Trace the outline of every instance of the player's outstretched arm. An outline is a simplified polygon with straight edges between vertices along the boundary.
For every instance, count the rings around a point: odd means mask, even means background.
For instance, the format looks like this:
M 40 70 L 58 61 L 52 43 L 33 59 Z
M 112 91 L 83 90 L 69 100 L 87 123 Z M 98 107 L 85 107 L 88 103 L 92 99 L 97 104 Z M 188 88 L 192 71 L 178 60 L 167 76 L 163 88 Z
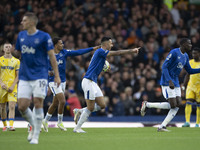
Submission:
M 55 55 L 54 54 L 54 50 L 52 49 L 53 50 L 49 50 L 48 53 L 52 68 L 53 68 L 54 73 L 55 77 L 54 76 L 54 81 L 57 85 L 58 87 L 60 85 L 61 81 L 59 76 L 58 67 Z
M 118 56 L 127 54 L 131 54 L 136 53 L 137 55 L 140 49 L 140 47 L 137 48 L 125 50 L 111 51 L 109 52 L 107 56 L 109 57 L 110 56 Z
M 101 46 L 97 46 L 88 48 L 83 49 L 73 50 L 68 50 L 68 54 L 65 56 L 75 56 L 82 55 L 86 53 L 91 52 L 91 51 L 99 49 Z
M 93 47 L 93 50 L 97 50 L 97 49 L 101 48 L 101 45 Z
M 191 68 L 191 67 L 189 63 L 189 58 L 184 67 L 186 71 L 190 74 L 193 74 L 200 73 L 200 68 L 196 69 Z

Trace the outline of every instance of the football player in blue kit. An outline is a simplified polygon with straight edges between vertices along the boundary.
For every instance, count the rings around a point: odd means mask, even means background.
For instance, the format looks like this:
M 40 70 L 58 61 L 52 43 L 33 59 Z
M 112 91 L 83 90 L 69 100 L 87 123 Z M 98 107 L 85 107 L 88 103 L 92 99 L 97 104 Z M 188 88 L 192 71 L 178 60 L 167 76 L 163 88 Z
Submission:
M 82 109 L 74 109 L 74 116 L 75 124 L 77 121 L 77 124 L 73 131 L 73 132 L 78 133 L 85 133 L 85 131 L 81 129 L 82 124 L 86 121 L 91 113 L 91 112 L 100 110 L 105 108 L 105 103 L 104 99 L 103 94 L 100 88 L 97 84 L 97 79 L 100 73 L 101 73 L 106 60 L 106 57 L 113 56 L 129 54 L 138 53 L 139 49 L 140 48 L 137 48 L 126 50 L 110 51 L 113 46 L 112 38 L 108 37 L 103 37 L 101 41 L 101 48 L 97 49 L 93 55 L 91 59 L 90 64 L 86 73 L 82 81 L 82 88 L 84 92 L 84 96 L 86 100 L 87 107 L 86 107 Z
M 157 132 L 164 131 L 169 132 L 169 130 L 165 128 L 169 122 L 173 119 L 178 111 L 181 104 L 181 91 L 179 83 L 179 74 L 184 67 L 186 71 L 190 74 L 200 73 L 200 69 L 192 69 L 189 63 L 189 58 L 187 53 L 185 52 L 190 51 L 192 47 L 191 40 L 187 38 L 182 38 L 180 41 L 180 47 L 175 49 L 171 50 L 164 62 L 162 68 L 161 82 L 160 83 L 162 90 L 163 95 L 168 102 L 155 103 L 151 103 L 146 101 L 143 101 L 141 109 L 141 116 L 144 116 L 146 112 L 146 108 L 152 108 L 169 109 L 168 115 L 167 115 L 165 119 L 162 123 L 158 128 Z
M 24 31 L 21 31 L 18 35 L 16 45 L 16 51 L 13 53 L 21 57 L 21 63 L 19 71 L 18 97 L 18 108 L 22 116 L 29 122 L 33 129 L 30 131 L 27 139 L 30 141 L 30 144 L 38 144 L 38 142 L 43 116 L 44 118 L 43 105 L 43 101 L 45 97 L 47 92 L 48 74 L 48 56 L 50 60 L 55 74 L 54 82 L 58 87 L 61 81 L 59 75 L 58 68 L 56 60 L 54 53 L 54 48 L 52 40 L 48 33 L 38 30 L 36 27 L 38 19 L 34 13 L 27 12 L 23 17 L 21 24 L 22 24 Z M 33 113 L 29 107 L 31 102 L 31 100 L 33 95 L 33 100 L 34 106 Z
M 66 65 L 67 57 L 82 55 L 86 53 L 90 52 L 99 48 L 101 47 L 99 46 L 89 48 L 76 50 L 72 50 L 64 49 L 63 47 L 64 45 L 62 40 L 58 37 L 55 38 L 53 38 L 53 41 L 55 49 L 54 50 L 58 65 L 61 82 L 60 86 L 58 87 L 55 86 L 53 80 L 54 82 L 54 75 L 52 72 L 52 68 L 49 64 L 49 86 L 53 94 L 53 101 L 51 105 L 50 105 L 47 113 L 42 123 L 44 127 L 44 131 L 47 132 L 48 132 L 48 122 L 52 116 L 52 115 L 55 111 L 57 107 L 58 109 L 58 121 L 57 125 L 61 130 L 65 131 L 67 130 L 64 126 L 62 120 L 63 122 L 63 116 L 65 101 L 66 103 L 64 93 L 66 85 Z

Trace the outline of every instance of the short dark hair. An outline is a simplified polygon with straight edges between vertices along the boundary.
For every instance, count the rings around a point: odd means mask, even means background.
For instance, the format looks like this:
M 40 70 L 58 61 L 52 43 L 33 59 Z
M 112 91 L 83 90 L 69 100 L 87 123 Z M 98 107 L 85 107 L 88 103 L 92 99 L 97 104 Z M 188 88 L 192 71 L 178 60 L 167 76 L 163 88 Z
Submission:
M 194 50 L 192 51 L 196 51 L 200 52 L 200 48 L 196 47 L 192 49 Z
M 106 42 L 104 41 L 108 41 L 112 38 L 110 37 L 104 37 L 101 39 L 101 43 Z
M 11 44 L 12 46 L 11 42 L 7 41 L 6 42 L 5 41 L 3 45 L 7 44 Z
M 35 23 L 36 26 L 38 22 L 38 19 L 36 15 L 34 15 L 36 14 L 32 12 L 28 12 L 23 15 L 34 21 Z
M 182 38 L 180 41 L 180 45 L 182 45 L 187 42 L 189 42 L 187 41 L 191 39 L 186 38 Z
M 61 41 L 61 38 L 59 37 L 54 37 L 53 40 L 52 40 L 54 45 L 56 45 L 57 44 L 60 39 Z

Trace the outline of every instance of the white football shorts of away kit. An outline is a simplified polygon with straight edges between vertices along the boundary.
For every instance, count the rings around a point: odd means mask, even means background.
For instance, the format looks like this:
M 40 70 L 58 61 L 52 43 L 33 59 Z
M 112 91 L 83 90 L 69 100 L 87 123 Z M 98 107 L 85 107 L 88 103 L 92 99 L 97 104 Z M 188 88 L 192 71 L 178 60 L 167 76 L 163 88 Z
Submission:
M 31 99 L 32 94 L 33 96 L 34 97 L 43 98 L 43 100 L 46 96 L 47 92 L 47 86 L 48 81 L 45 79 L 39 79 L 31 81 L 19 80 L 18 89 L 18 98 L 26 98 Z
M 94 82 L 94 81 L 84 78 L 82 81 L 82 88 L 84 92 L 84 95 L 85 99 L 91 100 L 95 100 L 96 97 L 102 97 L 103 95 L 102 91 L 101 90 L 97 84 L 97 83 Z
M 58 88 L 57 85 L 53 82 L 49 82 L 49 87 L 51 90 L 53 94 L 54 97 L 55 95 L 60 93 L 64 93 L 66 85 L 66 82 L 62 82 L 59 86 Z
M 167 99 L 172 98 L 181 97 L 181 91 L 180 87 L 176 87 L 173 89 L 172 89 L 168 86 L 161 86 L 162 89 L 162 93 L 166 100 Z

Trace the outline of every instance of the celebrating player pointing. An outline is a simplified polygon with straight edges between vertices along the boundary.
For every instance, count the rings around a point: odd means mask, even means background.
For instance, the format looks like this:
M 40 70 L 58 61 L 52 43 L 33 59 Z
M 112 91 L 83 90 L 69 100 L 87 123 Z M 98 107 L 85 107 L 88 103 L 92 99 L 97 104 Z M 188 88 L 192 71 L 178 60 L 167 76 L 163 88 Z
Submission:
M 62 40 L 58 37 L 54 38 L 53 37 L 53 41 L 55 49 L 54 48 L 56 58 L 58 63 L 58 67 L 61 80 L 61 83 L 59 87 L 56 87 L 53 82 L 54 80 L 54 75 L 49 75 L 49 86 L 53 94 L 53 101 L 49 108 L 44 120 L 43 121 L 42 123 L 44 127 L 44 131 L 47 132 L 48 132 L 48 122 L 52 116 L 57 107 L 58 109 L 58 121 L 57 125 L 61 130 L 66 131 L 66 129 L 63 124 L 63 115 L 65 102 L 65 98 L 64 93 L 66 85 L 66 65 L 67 57 L 82 55 L 86 53 L 90 52 L 99 48 L 100 46 L 93 47 L 84 49 L 74 50 L 67 50 L 63 48 L 64 45 Z M 49 70 L 51 73 L 52 69 L 52 68 L 49 64 Z
M 105 108 L 105 104 L 102 91 L 101 90 L 97 84 L 97 79 L 103 68 L 107 56 L 114 56 L 127 54 L 138 53 L 139 49 L 140 48 L 136 48 L 128 50 L 110 51 L 113 46 L 112 39 L 109 37 L 103 37 L 101 41 L 101 48 L 97 49 L 94 54 L 91 60 L 90 64 L 86 73 L 82 81 L 82 88 L 84 92 L 84 96 L 86 100 L 87 107 L 82 109 L 75 109 L 74 112 L 74 118 L 75 122 L 78 122 L 76 127 L 72 130 L 76 133 L 84 133 L 86 132 L 81 129 L 82 124 L 86 121 L 91 113 L 91 112 L 100 110 Z M 79 118 L 80 115 L 80 120 Z

